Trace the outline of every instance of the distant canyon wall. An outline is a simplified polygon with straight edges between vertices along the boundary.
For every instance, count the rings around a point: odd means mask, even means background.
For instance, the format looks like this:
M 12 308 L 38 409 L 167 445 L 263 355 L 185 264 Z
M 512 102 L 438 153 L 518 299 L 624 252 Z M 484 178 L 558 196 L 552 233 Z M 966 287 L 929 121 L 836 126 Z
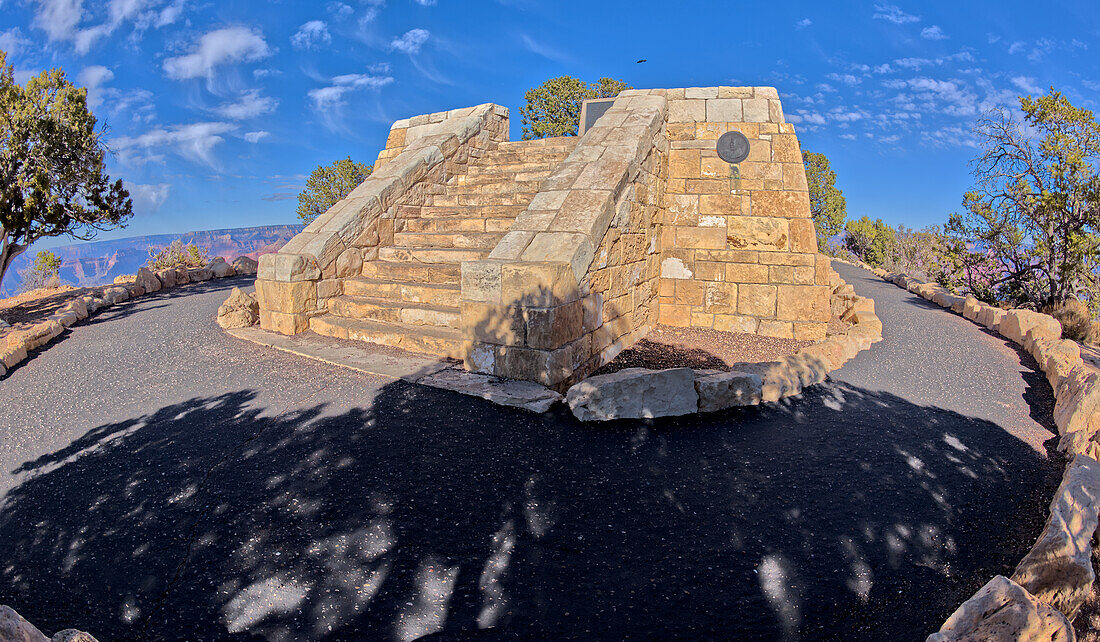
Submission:
M 247 256 L 255 260 L 262 254 L 276 251 L 303 229 L 303 225 L 276 225 L 244 228 L 189 232 L 184 234 L 150 235 L 56 247 L 49 250 L 62 260 L 60 275 L 61 283 L 82 286 L 110 284 L 117 275 L 134 274 L 148 259 L 149 247 L 160 249 L 177 240 L 208 248 L 210 257 L 221 256 L 231 263 L 237 256 Z M 10 296 L 15 294 L 22 280 L 20 273 L 31 266 L 39 249 L 32 248 L 16 259 L 0 285 L 0 296 Z

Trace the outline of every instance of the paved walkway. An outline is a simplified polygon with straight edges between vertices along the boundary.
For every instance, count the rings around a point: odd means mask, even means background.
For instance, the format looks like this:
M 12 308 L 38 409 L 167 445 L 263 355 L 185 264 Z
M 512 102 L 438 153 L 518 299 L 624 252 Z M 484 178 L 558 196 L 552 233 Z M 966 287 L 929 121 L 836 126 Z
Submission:
M 842 276 L 877 303 L 886 338 L 833 375 L 830 383 L 777 406 L 671 420 L 581 426 L 563 409 L 536 416 L 442 391 L 345 370 L 227 337 L 212 319 L 236 278 L 192 285 L 111 308 L 15 369 L 0 384 L 0 599 L 49 632 L 73 625 L 103 639 L 407 639 L 442 630 L 441 640 L 527 636 L 570 638 L 920 639 L 993 574 L 1009 572 L 1038 534 L 1061 464 L 1047 459 L 1052 394 L 1024 356 L 972 324 L 855 268 L 839 265 Z

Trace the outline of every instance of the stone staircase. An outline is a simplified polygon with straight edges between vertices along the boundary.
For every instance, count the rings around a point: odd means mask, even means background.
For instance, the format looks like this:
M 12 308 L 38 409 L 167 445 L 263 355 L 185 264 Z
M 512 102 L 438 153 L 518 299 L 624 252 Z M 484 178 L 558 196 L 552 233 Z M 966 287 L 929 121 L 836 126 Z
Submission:
M 361 276 L 344 279 L 342 295 L 331 301 L 329 313 L 311 319 L 310 329 L 319 334 L 359 340 L 448 357 L 461 358 L 462 338 L 459 322 L 461 262 L 486 258 L 538 191 L 544 179 L 567 157 L 577 143 L 576 136 L 501 143 L 481 157 L 470 161 L 466 174 L 453 177 L 442 194 L 427 196 L 417 218 L 399 218 L 395 223 L 393 245 L 380 248 L 377 260 L 365 262 Z

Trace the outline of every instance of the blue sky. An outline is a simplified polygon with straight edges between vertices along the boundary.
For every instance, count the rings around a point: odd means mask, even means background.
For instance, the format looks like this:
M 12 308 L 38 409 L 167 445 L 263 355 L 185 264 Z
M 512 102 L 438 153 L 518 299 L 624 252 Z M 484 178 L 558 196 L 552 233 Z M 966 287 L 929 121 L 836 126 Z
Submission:
M 89 90 L 94 111 L 108 127 L 112 176 L 123 178 L 134 194 L 136 214 L 127 228 L 99 238 L 295 222 L 296 194 L 314 166 L 347 156 L 372 163 L 394 119 L 486 102 L 500 103 L 512 109 L 512 139 L 520 138 L 519 111 L 525 90 L 563 73 L 589 81 L 608 75 L 640 88 L 727 85 L 775 85 L 806 149 L 823 152 L 831 158 L 852 215 L 868 215 L 914 227 L 941 222 L 960 205 L 976 143 L 968 131 L 981 111 L 1015 103 L 1018 95 L 1056 87 L 1076 103 L 1096 110 L 1100 87 L 1100 13 L 1094 1 L 1043 3 L 1007 1 L 985 2 L 580 2 L 520 0 L 348 0 L 328 2 L 160 0 L 0 0 L 0 44 L 21 77 L 57 65 Z M 39 247 L 70 242 L 62 238 Z

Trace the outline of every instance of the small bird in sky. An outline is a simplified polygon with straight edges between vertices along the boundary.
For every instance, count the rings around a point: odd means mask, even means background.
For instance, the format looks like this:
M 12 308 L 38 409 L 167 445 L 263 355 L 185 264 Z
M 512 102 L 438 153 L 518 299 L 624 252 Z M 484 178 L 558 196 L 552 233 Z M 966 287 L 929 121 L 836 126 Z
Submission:
M 647 62 L 647 59 L 640 59 L 636 61 L 636 64 L 644 63 Z

